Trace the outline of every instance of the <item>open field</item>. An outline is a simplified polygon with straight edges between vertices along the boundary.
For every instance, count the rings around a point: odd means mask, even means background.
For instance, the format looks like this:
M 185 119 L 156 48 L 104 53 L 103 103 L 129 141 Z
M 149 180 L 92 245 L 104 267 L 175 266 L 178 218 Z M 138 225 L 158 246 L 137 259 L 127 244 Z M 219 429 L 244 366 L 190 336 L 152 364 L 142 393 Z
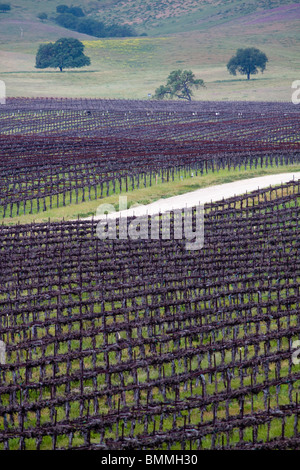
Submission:
M 170 71 L 179 68 L 191 70 L 206 82 L 206 88 L 196 91 L 194 100 L 244 100 L 267 101 L 290 101 L 292 92 L 291 83 L 298 78 L 299 62 L 298 7 L 295 3 L 281 18 L 272 12 L 265 16 L 264 22 L 260 22 L 257 13 L 243 14 L 234 19 L 223 15 L 223 21 L 212 20 L 207 24 L 195 24 L 193 28 L 184 16 L 182 20 L 182 27 L 177 31 L 159 26 L 147 37 L 96 39 L 60 28 L 49 22 L 44 23 L 24 16 L 17 20 L 13 11 L 6 18 L 6 23 L 0 20 L 0 49 L 1 77 L 6 83 L 8 96 L 49 96 L 148 99 L 148 94 L 153 94 L 156 88 L 165 81 Z M 65 36 L 77 37 L 84 41 L 86 54 L 91 58 L 91 66 L 80 69 L 61 72 L 53 70 L 38 70 L 34 68 L 38 43 L 52 41 Z M 266 53 L 269 59 L 265 73 L 256 75 L 248 82 L 243 76 L 230 76 L 225 65 L 238 48 L 251 46 L 258 47 Z M 24 30 L 20 39 L 20 26 Z M 289 15 L 288 11 L 295 12 Z

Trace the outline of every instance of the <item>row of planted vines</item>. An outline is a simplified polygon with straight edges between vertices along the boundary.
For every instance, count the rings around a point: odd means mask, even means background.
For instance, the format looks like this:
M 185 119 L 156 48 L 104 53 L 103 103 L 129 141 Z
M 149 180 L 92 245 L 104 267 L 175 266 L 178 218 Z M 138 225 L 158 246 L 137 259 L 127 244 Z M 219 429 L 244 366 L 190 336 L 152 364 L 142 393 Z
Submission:
M 193 449 L 296 449 L 300 447 L 299 399 L 300 371 L 297 348 L 300 337 L 299 180 L 206 205 L 204 213 L 204 246 L 201 250 L 187 249 L 186 240 L 175 237 L 175 224 L 183 223 L 178 212 L 172 214 L 168 233 L 161 217 L 157 239 L 134 240 L 129 237 L 103 240 L 97 237 L 97 222 L 93 220 L 17 225 L 5 224 L 10 217 L 36 213 L 157 184 L 214 172 L 273 167 L 299 163 L 299 108 L 289 103 L 175 102 L 108 100 L 8 98 L 0 110 L 0 216 L 4 222 L 0 227 L 0 449 Z M 198 227 L 195 210 L 193 228 Z
M 186 250 L 185 240 L 174 239 L 171 222 L 170 239 L 164 239 L 162 226 L 158 240 L 101 240 L 96 237 L 96 221 L 80 221 L 10 226 L 0 225 L 0 340 L 5 344 L 5 359 L 0 365 L 0 448 L 6 449 L 291 449 L 300 447 L 300 365 L 294 361 L 294 341 L 300 339 L 299 181 L 292 181 L 278 187 L 264 189 L 205 206 L 204 247 L 200 250 Z
M 120 193 L 213 172 L 272 167 L 300 163 L 299 109 L 291 103 L 189 103 L 123 100 L 26 99 L 18 98 L 9 98 L 6 105 L 0 107 L 0 218 L 4 219 L 16 216 L 39 213 L 51 209 L 93 200 Z

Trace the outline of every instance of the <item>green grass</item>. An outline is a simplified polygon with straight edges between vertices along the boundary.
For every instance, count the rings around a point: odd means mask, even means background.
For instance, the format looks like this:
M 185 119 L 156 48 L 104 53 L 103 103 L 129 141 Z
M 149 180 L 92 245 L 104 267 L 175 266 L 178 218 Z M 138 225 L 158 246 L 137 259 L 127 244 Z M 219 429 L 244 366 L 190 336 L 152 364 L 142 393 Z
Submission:
M 197 78 L 203 78 L 207 88 L 197 90 L 194 96 L 195 100 L 244 100 L 267 101 L 291 101 L 291 84 L 297 77 L 299 66 L 299 39 L 297 22 L 291 21 L 247 25 L 242 11 L 236 14 L 240 19 L 225 13 L 224 10 L 242 4 L 241 0 L 234 0 L 221 7 L 206 6 L 204 11 L 193 15 L 158 21 L 157 25 L 149 27 L 149 37 L 103 39 L 92 43 L 93 38 L 60 28 L 48 22 L 43 23 L 39 20 L 32 22 L 40 5 L 33 1 L 25 0 L 21 9 L 16 9 L 7 15 L 0 15 L 0 59 L 2 63 L 0 78 L 6 82 L 8 96 L 54 96 L 141 99 L 148 99 L 148 93 L 153 94 L 156 88 L 165 82 L 171 70 L 181 68 L 193 70 Z M 35 56 L 39 42 L 52 41 L 65 36 L 73 36 L 83 40 L 87 40 L 85 52 L 91 59 L 91 66 L 80 69 L 61 72 L 53 70 L 35 70 Z M 240 76 L 233 77 L 227 72 L 226 64 L 238 47 L 254 46 L 264 51 L 269 59 L 264 75 L 258 74 L 249 81 Z M 201 15 L 212 16 L 208 23 L 199 23 Z M 56 9 L 52 2 L 46 8 Z M 20 37 L 20 27 L 23 27 L 23 38 Z M 8 20 L 22 22 L 11 24 Z
M 187 177 L 181 180 L 179 175 L 176 176 L 175 181 L 155 184 L 150 187 L 135 189 L 134 191 L 122 192 L 122 195 L 127 196 L 127 209 L 136 205 L 147 205 L 160 199 L 170 197 L 198 189 L 254 177 L 283 173 L 296 172 L 300 172 L 300 165 L 282 165 L 284 166 L 252 169 L 231 170 L 223 169 L 218 172 L 211 171 L 207 174 L 191 177 Z M 53 222 L 61 220 L 73 220 L 79 218 L 84 218 L 95 215 L 99 205 L 104 204 L 112 204 L 117 212 L 119 209 L 119 193 L 113 195 L 111 190 L 111 195 L 103 198 L 79 203 L 51 209 L 42 212 L 16 216 L 14 211 L 14 216 L 2 219 L 2 223 L 6 225 L 23 224 L 34 222 L 45 222 L 49 220 Z M 62 205 L 62 196 L 59 203 Z M 73 194 L 73 201 L 75 199 Z

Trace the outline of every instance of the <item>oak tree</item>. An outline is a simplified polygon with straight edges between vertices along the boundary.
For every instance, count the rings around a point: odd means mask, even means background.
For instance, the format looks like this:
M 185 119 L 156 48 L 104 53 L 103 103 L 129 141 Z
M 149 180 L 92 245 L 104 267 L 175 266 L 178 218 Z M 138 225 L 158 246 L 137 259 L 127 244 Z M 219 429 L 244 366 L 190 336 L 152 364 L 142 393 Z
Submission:
M 162 85 L 156 89 L 153 97 L 154 99 L 175 98 L 184 99 L 190 101 L 193 94 L 192 88 L 205 87 L 204 83 L 202 79 L 196 79 L 194 73 L 189 70 L 174 70 L 168 76 L 166 85 Z
M 36 57 L 36 63 L 35 67 L 40 69 L 51 68 L 59 68 L 61 72 L 64 68 L 79 68 L 85 66 L 90 65 L 90 58 L 83 54 L 84 46 L 78 39 L 72 38 L 62 38 L 53 43 L 44 44 L 40 45 Z
M 250 80 L 250 75 L 258 73 L 259 68 L 263 74 L 264 69 L 265 70 L 268 59 L 266 55 L 258 49 L 251 47 L 252 48 L 238 49 L 236 55 L 231 58 L 227 64 L 227 68 L 230 74 L 235 75 L 237 71 L 243 75 L 247 75 L 247 79 Z

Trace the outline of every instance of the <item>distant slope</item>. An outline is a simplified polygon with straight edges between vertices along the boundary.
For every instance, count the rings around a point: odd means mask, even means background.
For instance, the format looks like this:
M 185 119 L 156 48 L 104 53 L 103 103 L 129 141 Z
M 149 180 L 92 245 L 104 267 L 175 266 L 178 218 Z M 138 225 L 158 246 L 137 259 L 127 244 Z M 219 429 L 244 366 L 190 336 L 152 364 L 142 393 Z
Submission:
M 91 5 L 98 11 L 97 15 L 107 21 L 115 21 L 127 23 L 143 29 L 148 30 L 152 34 L 156 34 L 188 31 L 192 28 L 206 28 L 254 13 L 271 10 L 277 8 L 285 14 L 285 5 L 291 5 L 291 9 L 287 9 L 293 16 L 295 8 L 300 3 L 293 0 L 221 0 L 123 0 L 112 5 L 112 2 L 106 2 L 102 7 L 100 2 L 95 2 Z
M 21 42 L 25 41 L 29 42 L 44 41 L 54 41 L 61 37 L 72 37 L 77 38 L 80 40 L 94 39 L 91 36 L 75 32 L 61 27 L 53 23 L 47 22 L 42 22 L 38 19 L 6 18 L 4 22 L 0 17 L 0 48 L 1 50 L 1 45 L 13 42 Z
M 292 19 L 292 15 L 298 15 L 299 2 L 292 0 L 172 0 L 125 0 L 121 1 L 113 0 L 78 0 L 74 4 L 82 7 L 88 17 L 101 20 L 109 24 L 114 22 L 133 25 L 139 34 L 146 32 L 150 35 L 157 35 L 178 32 L 187 32 L 196 29 L 205 29 L 256 13 L 270 12 L 270 21 L 277 21 L 282 14 L 282 21 Z M 40 35 L 43 31 L 46 38 L 52 35 L 57 5 L 65 4 L 69 6 L 74 3 L 67 0 L 44 1 L 40 0 L 16 0 L 11 5 L 11 11 L 7 13 L 0 13 L 0 41 L 7 40 L 15 40 L 14 27 L 10 33 L 4 25 L 14 24 L 10 21 L 22 21 L 26 27 L 26 21 L 34 21 L 32 33 L 36 32 Z M 46 12 L 49 18 L 45 21 L 37 20 L 37 15 L 42 12 Z

